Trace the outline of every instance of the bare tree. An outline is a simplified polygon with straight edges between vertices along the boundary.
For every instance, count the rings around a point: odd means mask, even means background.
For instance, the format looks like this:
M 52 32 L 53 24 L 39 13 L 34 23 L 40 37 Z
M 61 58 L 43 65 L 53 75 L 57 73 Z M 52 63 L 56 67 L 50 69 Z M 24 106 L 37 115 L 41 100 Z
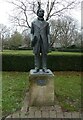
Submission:
M 71 45 L 76 43 L 77 41 L 77 43 L 82 41 L 79 41 L 81 40 L 77 38 L 79 38 L 79 33 L 76 26 L 75 21 L 76 20 L 74 20 L 70 17 L 67 16 L 63 19 L 59 19 L 55 21 L 56 20 L 52 20 L 50 21 L 51 27 L 51 35 L 52 37 L 51 42 L 51 46 L 55 45 L 53 44 L 58 44 L 62 47 L 66 47 L 71 46 Z
M 13 10 L 15 14 L 14 14 L 11 16 L 12 20 L 11 18 L 12 23 L 13 23 L 17 26 L 19 26 L 25 29 L 31 28 L 30 27 L 30 23 L 32 19 L 36 17 L 37 11 L 38 9 L 42 7 L 43 9 L 44 7 L 45 13 L 45 19 L 48 20 L 52 18 L 52 17 L 56 17 L 59 16 L 64 15 L 65 12 L 69 12 L 67 11 L 70 10 L 76 7 L 77 7 L 77 6 L 80 2 L 82 0 L 69 0 L 71 1 L 67 0 L 44 0 L 46 1 L 42 0 L 43 1 L 39 0 L 41 1 L 37 0 L 30 0 L 32 1 L 28 0 L 13 0 L 10 2 L 9 3 L 13 4 L 13 5 L 15 8 Z
M 0 50 L 4 49 L 3 48 L 3 44 L 6 37 L 7 38 L 9 36 L 10 32 L 9 28 L 6 28 L 8 27 L 2 24 L 0 24 Z
M 2 24 L 0 24 L 0 38 L 3 39 L 5 38 L 3 37 L 6 37 L 9 31 L 7 27 L 8 26 L 6 26 Z

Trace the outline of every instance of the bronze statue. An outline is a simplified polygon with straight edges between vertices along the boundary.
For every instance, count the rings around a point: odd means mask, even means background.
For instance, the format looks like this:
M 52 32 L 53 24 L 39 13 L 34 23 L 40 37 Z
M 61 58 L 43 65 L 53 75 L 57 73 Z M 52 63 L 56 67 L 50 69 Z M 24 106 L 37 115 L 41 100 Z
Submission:
M 44 20 L 44 10 L 43 9 L 39 9 L 37 12 L 37 14 L 38 18 L 34 21 L 32 22 L 31 27 L 31 42 L 32 40 L 33 53 L 35 54 L 34 58 L 35 56 L 35 73 L 39 72 L 40 68 L 40 55 L 42 58 L 42 71 L 46 73 L 48 72 L 47 69 L 46 61 L 47 57 L 47 55 L 49 48 L 50 41 L 49 28 L 49 23 Z

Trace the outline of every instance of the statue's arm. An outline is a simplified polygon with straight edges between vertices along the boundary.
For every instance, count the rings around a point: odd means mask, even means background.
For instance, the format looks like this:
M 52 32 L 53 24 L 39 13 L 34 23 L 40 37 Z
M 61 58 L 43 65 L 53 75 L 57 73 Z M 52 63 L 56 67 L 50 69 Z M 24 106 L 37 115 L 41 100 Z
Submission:
M 48 42 L 50 45 L 50 35 L 48 33 Z
M 34 26 L 32 22 L 31 27 L 31 42 L 33 40 L 34 36 Z
M 50 31 L 49 22 L 47 26 L 47 32 L 48 42 L 50 45 Z

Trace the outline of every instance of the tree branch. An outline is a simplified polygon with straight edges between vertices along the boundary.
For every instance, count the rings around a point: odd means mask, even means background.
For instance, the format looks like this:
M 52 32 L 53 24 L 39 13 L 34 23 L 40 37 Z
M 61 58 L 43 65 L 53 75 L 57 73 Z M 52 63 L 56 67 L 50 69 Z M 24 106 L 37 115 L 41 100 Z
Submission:
M 51 2 L 50 9 L 48 12 L 46 19 L 46 22 L 48 20 L 51 12 L 54 6 L 56 0 L 52 1 L 54 2 Z M 49 0 L 48 3 L 47 8 L 49 4 Z
M 14 0 L 14 3 L 13 1 L 9 2 L 11 1 L 8 2 L 12 4 L 15 6 L 16 13 L 15 11 L 15 17 L 12 18 L 14 18 L 13 21 L 14 22 L 20 26 L 24 26 L 26 27 L 27 25 L 27 28 L 31 28 L 29 24 L 29 20 L 32 19 L 29 17 L 33 15 L 31 14 L 37 14 L 37 10 L 41 8 L 41 5 L 45 5 L 43 3 L 39 2 L 36 0 L 30 0 L 32 1 L 25 0 L 25 3 L 24 0 Z M 64 13 L 62 13 L 68 9 L 73 9 L 75 7 L 77 0 L 74 0 L 67 2 L 67 0 L 60 0 L 62 1 L 58 0 L 53 0 L 50 4 L 50 1 L 48 0 L 47 1 L 46 5 L 45 3 L 46 13 L 47 11 L 46 21 L 50 19 L 52 16 L 56 16 L 57 15 L 61 17 L 61 14 L 64 15 Z M 24 21 L 24 23 L 20 23 L 22 22 Z M 60 5 L 61 7 L 61 8 L 59 7 Z M 18 19 L 18 20 L 16 19 L 17 17 Z
M 56 13 L 58 16 L 58 13 L 61 14 L 59 13 L 65 10 L 69 9 L 73 9 L 73 6 L 70 5 L 72 5 L 76 2 L 74 1 L 72 2 L 66 6 L 65 6 L 61 9 L 52 13 L 53 14 L 49 15 L 50 19 L 52 16 L 56 16 Z M 70 7 L 71 8 L 69 8 L 69 7 Z

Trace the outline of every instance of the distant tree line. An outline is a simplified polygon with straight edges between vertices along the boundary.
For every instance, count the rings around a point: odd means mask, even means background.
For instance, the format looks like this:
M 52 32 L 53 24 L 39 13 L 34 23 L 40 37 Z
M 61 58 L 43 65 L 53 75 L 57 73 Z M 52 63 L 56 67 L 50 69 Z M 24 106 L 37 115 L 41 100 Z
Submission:
M 5 49 L 32 49 L 31 46 L 30 34 L 30 30 L 31 26 L 30 25 L 30 21 L 34 19 L 36 17 L 37 13 L 37 11 L 39 7 L 44 9 L 45 11 L 45 19 L 47 22 L 48 20 L 50 24 L 51 38 L 51 48 L 67 48 L 71 46 L 75 46 L 80 48 L 83 47 L 81 44 L 82 43 L 81 38 L 81 32 L 79 32 L 76 28 L 76 24 L 75 24 L 73 19 L 69 17 L 68 16 L 64 17 L 68 12 L 69 11 L 76 8 L 80 8 L 79 7 L 81 0 L 72 0 L 68 1 L 64 0 L 61 1 L 57 0 L 51 0 L 53 1 L 47 0 L 43 1 L 39 0 L 30 0 L 32 1 L 26 0 L 14 0 L 12 1 L 8 0 L 8 2 L 12 5 L 14 9 L 12 10 L 13 12 L 10 16 L 10 22 L 15 25 L 13 26 L 19 27 L 24 31 L 21 33 L 17 31 L 17 30 L 12 33 L 11 34 L 11 30 L 6 26 L 2 24 L 0 26 L 0 39 L 2 46 L 2 50 Z M 55 18 L 59 18 L 57 19 L 55 19 Z M 54 19 L 53 21 L 53 17 Z
M 81 39 L 82 36 L 80 30 L 79 32 L 75 22 L 74 21 L 71 17 L 67 16 L 66 17 L 62 19 L 61 17 L 61 19 L 53 20 L 53 19 L 49 21 L 50 25 L 50 30 L 51 42 L 50 44 L 51 48 L 70 48 L 68 47 L 72 48 L 76 48 L 75 47 L 79 48 L 83 48 L 83 44 L 82 46 L 83 41 Z M 11 34 L 10 35 L 10 30 L 4 25 L 1 24 L 0 27 L 0 38 L 2 42 L 2 48 L 5 49 L 32 49 L 31 47 L 30 32 L 30 27 L 29 29 L 24 31 L 21 33 L 16 30 L 17 31 L 15 31 Z
M 53 47 L 57 47 L 55 48 L 59 47 L 66 48 L 70 46 L 72 46 L 81 47 L 82 43 L 81 45 L 81 40 L 82 34 L 81 36 L 81 31 L 78 31 L 77 24 L 76 26 L 75 20 L 68 16 L 64 17 L 66 18 L 55 20 L 51 20 L 50 23 L 51 31 L 50 29 L 51 33 L 51 46 Z

